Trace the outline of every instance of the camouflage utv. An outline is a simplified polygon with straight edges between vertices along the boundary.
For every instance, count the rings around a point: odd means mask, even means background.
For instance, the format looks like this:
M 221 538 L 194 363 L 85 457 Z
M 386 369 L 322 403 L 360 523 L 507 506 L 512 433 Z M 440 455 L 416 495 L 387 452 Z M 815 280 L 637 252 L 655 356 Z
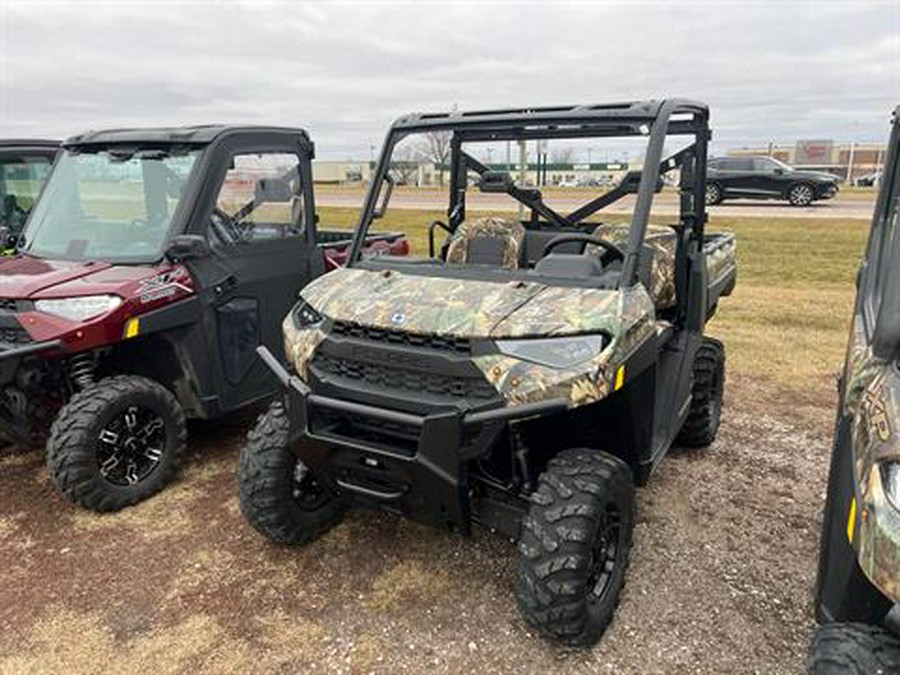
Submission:
M 284 384 L 284 393 L 249 435 L 241 455 L 241 509 L 255 527 L 274 541 L 304 543 L 327 530 L 349 505 L 376 507 L 467 534 L 474 522 L 518 541 L 517 597 L 525 618 L 545 635 L 571 645 L 589 645 L 599 639 L 613 615 L 624 580 L 635 520 L 635 486 L 644 484 L 672 445 L 707 446 L 716 437 L 722 402 L 725 356 L 721 342 L 703 336 L 706 324 L 736 282 L 734 236 L 705 234 L 705 167 L 709 134 L 707 106 L 681 99 L 607 105 L 406 116 L 390 128 L 362 214 L 348 265 L 307 286 L 283 325 L 288 371 L 272 353 L 259 352 Z M 618 185 L 566 214 L 546 201 L 541 191 L 478 159 L 471 148 L 483 142 L 639 139 L 645 151 L 642 171 L 626 173 Z M 429 225 L 429 255 L 410 259 L 361 256 L 361 241 L 385 209 L 390 192 L 392 155 L 403 140 L 416 134 L 445 134 L 451 146 L 447 219 Z M 648 224 L 652 204 L 664 173 L 677 172 L 680 197 L 678 221 L 658 227 Z M 520 217 L 466 217 L 466 196 L 476 189 L 521 204 Z M 631 194 L 635 203 L 628 224 L 605 223 L 597 213 Z M 664 143 L 684 146 L 664 159 Z
M 840 397 L 824 518 L 816 596 L 818 620 L 822 623 L 815 638 L 810 670 L 815 675 L 878 673 L 900 673 L 900 461 L 900 297 L 900 108 L 895 111 L 888 156 L 865 257 L 860 271 L 852 331 L 840 387 Z

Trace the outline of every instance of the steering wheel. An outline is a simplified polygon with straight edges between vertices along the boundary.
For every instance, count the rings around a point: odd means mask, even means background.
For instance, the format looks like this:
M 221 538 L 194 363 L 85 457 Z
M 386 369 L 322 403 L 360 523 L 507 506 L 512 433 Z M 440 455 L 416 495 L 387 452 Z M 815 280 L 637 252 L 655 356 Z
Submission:
M 245 223 L 243 226 L 232 217 L 220 208 L 214 207 L 212 215 L 212 219 L 213 225 L 219 236 L 224 242 L 233 244 L 244 240 L 246 234 L 249 229 Z
M 577 233 L 558 235 L 552 239 L 545 245 L 541 255 L 542 258 L 549 254 L 555 248 L 565 243 L 576 242 L 583 242 L 585 245 L 590 244 L 594 244 L 604 249 L 602 259 L 606 262 L 611 262 L 617 260 L 624 261 L 625 255 L 624 251 L 617 245 L 604 239 L 590 235 Z

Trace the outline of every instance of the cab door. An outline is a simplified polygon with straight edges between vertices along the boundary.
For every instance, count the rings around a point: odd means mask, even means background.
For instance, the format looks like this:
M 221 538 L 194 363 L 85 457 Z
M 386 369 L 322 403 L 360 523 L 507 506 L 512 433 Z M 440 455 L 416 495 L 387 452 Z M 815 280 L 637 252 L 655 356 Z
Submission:
M 201 286 L 207 331 L 208 359 L 214 362 L 219 385 L 217 395 L 220 413 L 269 395 L 278 384 L 254 352 L 262 344 L 279 356 L 282 352 L 281 322 L 307 281 L 323 271 L 324 263 L 316 246 L 310 168 L 311 146 L 295 135 L 254 137 L 245 135 L 225 143 L 216 151 L 219 170 L 210 172 L 207 200 L 198 230 L 207 238 L 212 255 L 193 261 L 190 269 Z

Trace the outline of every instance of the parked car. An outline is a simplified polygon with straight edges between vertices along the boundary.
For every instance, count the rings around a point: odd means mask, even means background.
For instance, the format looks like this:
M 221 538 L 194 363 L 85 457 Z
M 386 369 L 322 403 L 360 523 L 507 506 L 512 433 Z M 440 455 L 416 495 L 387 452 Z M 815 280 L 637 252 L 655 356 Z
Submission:
M 348 255 L 353 232 L 320 229 L 315 212 L 311 174 L 313 143 L 303 129 L 206 126 L 89 132 L 66 140 L 18 242 L 18 253 L 0 260 L 0 434 L 27 443 L 52 420 L 47 449 L 50 476 L 62 494 L 87 509 L 112 511 L 150 496 L 173 478 L 186 440 L 186 418 L 215 418 L 272 395 L 278 383 L 256 357 L 256 346 L 282 344 L 281 320 L 307 282 L 340 264 Z M 401 234 L 374 234 L 363 245 L 367 252 L 405 254 L 409 244 Z
M 881 171 L 877 171 L 861 176 L 855 180 L 855 186 L 872 187 L 877 186 L 881 183 L 883 172 Z
M 815 201 L 832 198 L 838 191 L 839 177 L 823 172 L 797 170 L 775 158 L 764 157 L 738 157 L 716 158 L 709 160 L 707 168 L 706 204 L 713 205 L 729 199 L 772 199 L 788 201 L 792 206 L 807 206 Z

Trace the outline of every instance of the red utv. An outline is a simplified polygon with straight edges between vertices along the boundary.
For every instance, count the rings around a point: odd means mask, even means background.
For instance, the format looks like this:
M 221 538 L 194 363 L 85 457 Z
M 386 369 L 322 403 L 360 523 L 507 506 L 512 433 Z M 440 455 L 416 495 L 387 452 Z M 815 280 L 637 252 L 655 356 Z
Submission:
M 301 129 L 209 126 L 186 128 L 89 132 L 65 141 L 47 183 L 17 243 L 17 255 L 0 260 L 0 429 L 18 442 L 29 441 L 52 420 L 47 448 L 49 468 L 54 482 L 65 496 L 88 509 L 117 510 L 153 494 L 172 479 L 186 439 L 186 418 L 214 418 L 270 396 L 278 383 L 256 356 L 257 345 L 281 345 L 281 320 L 306 282 L 343 262 L 352 233 L 319 230 L 315 214 L 311 166 L 315 146 Z M 407 253 L 408 243 L 401 233 L 371 237 L 365 245 L 375 252 Z

